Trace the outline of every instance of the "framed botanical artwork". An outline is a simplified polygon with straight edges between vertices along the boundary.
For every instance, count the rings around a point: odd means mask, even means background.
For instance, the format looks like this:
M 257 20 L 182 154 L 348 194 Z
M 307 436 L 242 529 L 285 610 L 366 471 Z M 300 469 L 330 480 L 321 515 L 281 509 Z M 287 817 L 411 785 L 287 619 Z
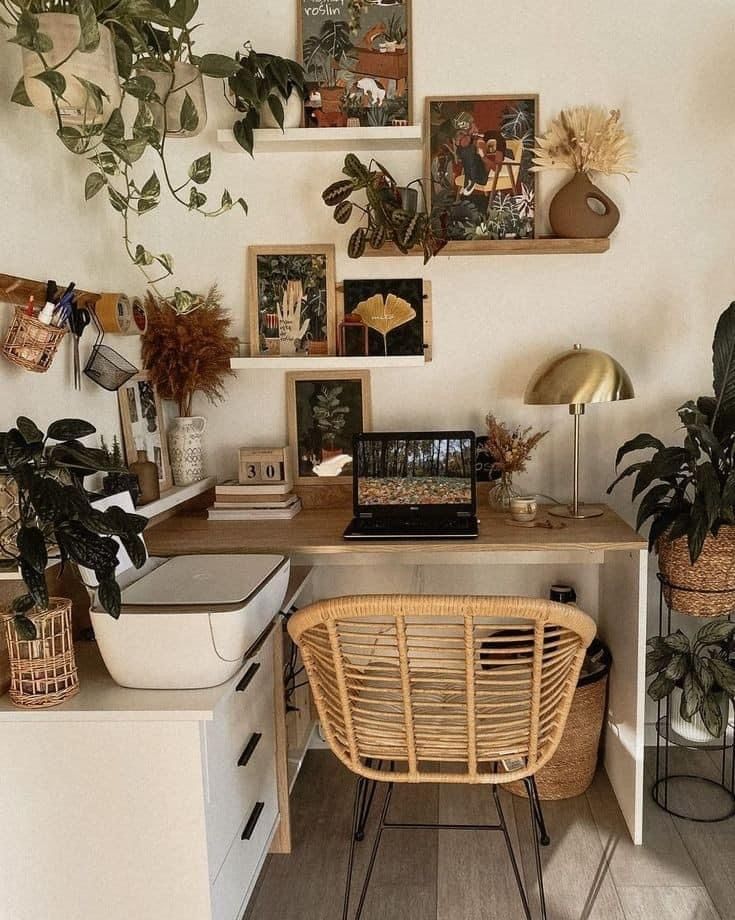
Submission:
M 353 436 L 370 429 L 371 408 L 369 371 L 331 371 L 310 373 L 306 372 L 290 372 L 287 376 L 287 405 L 289 437 L 293 458 L 294 481 L 298 484 L 315 484 L 322 480 L 333 480 L 352 475 Z
M 343 355 L 392 356 L 425 356 L 430 350 L 431 325 L 430 302 L 425 290 L 425 283 L 422 278 L 399 278 L 395 279 L 345 279 L 343 286 L 342 309 L 339 313 L 338 350 Z
M 299 53 L 307 75 L 307 94 L 305 102 L 305 122 L 311 127 L 404 126 L 412 122 L 411 0 L 327 0 L 296 0 Z
M 173 486 L 160 399 L 157 391 L 150 379 L 148 372 L 140 372 L 128 380 L 118 391 L 118 397 L 121 420 L 122 437 L 125 459 L 128 465 L 136 460 L 138 450 L 145 450 L 148 460 L 155 462 L 158 470 L 159 487 L 162 493 Z
M 248 250 L 248 269 L 251 352 L 252 356 L 323 356 L 336 354 L 335 287 L 335 250 L 333 245 L 300 245 L 296 246 L 251 246 Z
M 534 238 L 535 231 L 536 174 L 531 171 L 534 141 L 538 122 L 538 96 L 530 94 L 481 96 L 433 97 L 426 100 L 426 171 L 431 209 L 442 214 L 448 240 L 476 243 L 483 240 Z

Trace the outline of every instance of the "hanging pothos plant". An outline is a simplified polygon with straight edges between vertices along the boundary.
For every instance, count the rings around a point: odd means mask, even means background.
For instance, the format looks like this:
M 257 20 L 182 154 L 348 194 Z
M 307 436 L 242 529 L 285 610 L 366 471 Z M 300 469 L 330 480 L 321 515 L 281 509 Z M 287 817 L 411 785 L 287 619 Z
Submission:
M 0 0 L 0 22 L 15 31 L 9 40 L 39 58 L 41 70 L 30 79 L 39 80 L 50 90 L 59 139 L 70 152 L 86 158 L 93 167 L 84 184 L 87 201 L 104 190 L 112 207 L 122 218 L 125 250 L 152 287 L 173 274 L 173 258 L 167 253 L 153 253 L 134 237 L 130 218 L 142 216 L 157 208 L 163 188 L 183 207 L 207 217 L 219 216 L 238 205 L 248 212 L 244 198 L 233 199 L 227 188 L 220 194 L 218 206 L 208 207 L 208 196 L 202 188 L 211 178 L 211 154 L 200 156 L 191 163 L 185 176 L 173 177 L 167 159 L 166 105 L 174 83 L 161 96 L 149 72 L 172 72 L 177 62 L 188 61 L 204 76 L 226 80 L 241 68 L 235 58 L 220 54 L 195 55 L 192 34 L 199 24 L 191 24 L 198 8 L 198 0 L 7 0 Z M 98 48 L 104 28 L 111 31 L 122 100 L 107 115 L 110 94 L 92 81 L 74 76 L 86 93 L 82 120 L 64 117 L 67 78 L 62 71 L 73 56 L 89 54 Z M 61 61 L 51 65 L 47 57 L 53 48 L 53 39 L 42 31 L 38 16 L 44 13 L 71 13 L 79 18 L 79 44 Z M 178 120 L 184 130 L 196 130 L 199 114 L 185 87 Z M 23 76 L 10 97 L 18 104 L 32 107 Z M 159 162 L 159 168 L 140 176 L 138 165 L 149 150 Z M 125 100 L 134 99 L 136 112 L 132 125 L 125 122 Z M 163 113 L 163 129 L 156 125 L 153 106 Z

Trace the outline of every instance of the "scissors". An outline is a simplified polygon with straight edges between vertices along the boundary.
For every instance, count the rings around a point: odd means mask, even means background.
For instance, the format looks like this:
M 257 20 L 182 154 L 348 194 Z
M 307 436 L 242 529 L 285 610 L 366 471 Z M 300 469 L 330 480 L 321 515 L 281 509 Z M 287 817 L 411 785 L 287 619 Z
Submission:
M 85 307 L 78 307 L 74 300 L 71 305 L 71 309 L 68 319 L 69 328 L 73 336 L 73 355 L 74 377 L 74 388 L 81 391 L 81 370 L 79 352 L 79 342 L 85 330 L 91 323 L 91 314 Z

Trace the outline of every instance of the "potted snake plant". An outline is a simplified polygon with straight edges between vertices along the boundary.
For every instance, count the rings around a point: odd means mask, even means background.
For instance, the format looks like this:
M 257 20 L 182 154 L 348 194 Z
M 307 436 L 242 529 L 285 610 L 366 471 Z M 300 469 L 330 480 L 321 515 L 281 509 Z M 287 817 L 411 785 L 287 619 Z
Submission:
M 677 411 L 682 425 L 683 445 L 666 445 L 651 433 L 641 433 L 621 446 L 617 454 L 616 465 L 630 453 L 653 449 L 651 458 L 634 462 L 623 470 L 609 488 L 609 494 L 622 479 L 635 476 L 632 497 L 642 496 L 637 515 L 638 529 L 650 520 L 649 547 L 657 551 L 667 604 L 684 613 L 701 616 L 720 616 L 735 608 L 735 305 L 734 301 L 721 315 L 716 326 L 713 344 L 713 393 L 685 402 Z
M 46 575 L 49 564 L 72 562 L 94 571 L 98 582 L 97 597 L 101 606 L 113 617 L 120 616 L 121 596 L 115 574 L 118 561 L 118 537 L 136 567 L 143 565 L 147 554 L 140 536 L 148 520 L 112 506 L 103 512 L 92 507 L 83 484 L 85 476 L 110 469 L 103 451 L 85 446 L 81 439 L 95 433 L 95 428 L 85 420 L 65 419 L 52 423 L 44 434 L 31 419 L 19 417 L 14 428 L 0 434 L 0 468 L 15 481 L 18 494 L 19 521 L 12 557 L 27 591 L 14 599 L 3 620 L 10 658 L 11 679 L 10 696 L 15 705 L 38 708 L 56 705 L 78 692 L 78 682 L 71 631 L 71 600 L 50 596 Z

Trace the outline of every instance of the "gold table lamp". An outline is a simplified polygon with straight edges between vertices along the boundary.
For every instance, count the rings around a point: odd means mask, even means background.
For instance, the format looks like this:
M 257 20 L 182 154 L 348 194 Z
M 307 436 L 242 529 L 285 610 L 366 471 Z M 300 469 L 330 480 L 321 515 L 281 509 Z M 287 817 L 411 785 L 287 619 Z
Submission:
M 579 502 L 579 478 L 580 418 L 584 414 L 586 404 L 630 399 L 635 396 L 633 385 L 626 371 L 614 358 L 602 351 L 585 348 L 576 343 L 573 348 L 548 360 L 537 369 L 526 388 L 524 403 L 532 405 L 567 405 L 574 420 L 574 448 L 573 498 L 570 504 L 553 506 L 549 511 L 555 516 L 582 519 L 601 515 L 605 509 L 598 505 L 584 505 Z

